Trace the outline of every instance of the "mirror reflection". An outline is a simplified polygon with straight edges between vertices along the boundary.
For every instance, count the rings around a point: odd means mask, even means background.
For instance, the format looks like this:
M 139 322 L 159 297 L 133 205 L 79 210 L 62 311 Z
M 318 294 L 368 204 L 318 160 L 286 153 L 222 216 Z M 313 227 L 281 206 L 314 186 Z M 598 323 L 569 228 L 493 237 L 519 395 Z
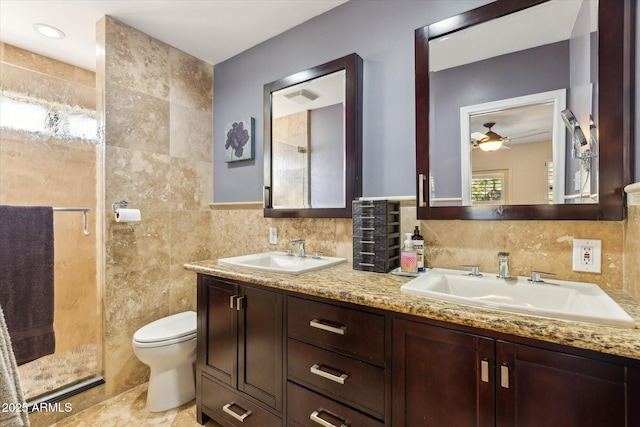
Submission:
M 533 205 L 582 203 L 598 203 L 598 187 L 597 112 L 594 107 L 597 103 L 597 0 L 568 1 L 554 0 L 447 35 L 429 41 L 430 123 L 429 127 L 430 173 L 430 206 Z M 576 116 L 576 123 L 586 138 L 576 141 L 574 129 L 563 122 L 561 113 L 568 109 Z
M 272 202 L 274 208 L 341 208 L 345 207 L 345 94 L 345 69 L 327 75 L 273 92 L 271 100 L 272 106 Z

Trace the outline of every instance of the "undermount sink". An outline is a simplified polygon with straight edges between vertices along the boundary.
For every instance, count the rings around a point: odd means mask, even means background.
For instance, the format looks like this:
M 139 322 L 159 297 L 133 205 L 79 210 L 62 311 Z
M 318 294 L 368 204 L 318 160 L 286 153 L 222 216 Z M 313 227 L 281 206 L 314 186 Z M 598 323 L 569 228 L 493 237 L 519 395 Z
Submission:
M 234 267 L 240 267 L 260 271 L 297 275 L 308 272 L 322 269 L 346 262 L 346 258 L 328 257 L 323 256 L 316 258 L 311 256 L 301 257 L 295 255 L 288 255 L 285 253 L 275 251 L 218 259 L 218 263 L 222 265 Z
M 431 298 L 444 301 L 507 312 L 561 320 L 585 322 L 604 325 L 630 328 L 635 326 L 634 320 L 612 299 L 597 285 L 589 283 L 554 280 L 547 280 L 543 283 L 533 283 L 522 277 L 518 277 L 513 280 L 498 279 L 495 274 L 485 273 L 480 277 L 471 276 L 464 271 L 434 268 L 400 287 L 402 293 Z

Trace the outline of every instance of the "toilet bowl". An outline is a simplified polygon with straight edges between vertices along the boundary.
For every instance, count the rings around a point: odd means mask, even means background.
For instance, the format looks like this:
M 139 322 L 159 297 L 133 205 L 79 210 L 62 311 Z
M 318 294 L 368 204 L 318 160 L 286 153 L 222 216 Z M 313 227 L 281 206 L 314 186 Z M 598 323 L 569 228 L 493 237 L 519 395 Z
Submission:
M 195 399 L 195 387 L 193 363 L 196 359 L 196 312 L 188 311 L 157 320 L 146 325 L 135 332 L 132 343 L 134 352 L 138 359 L 150 367 L 150 375 L 147 398 L 147 409 L 151 412 L 159 412 L 174 408 Z

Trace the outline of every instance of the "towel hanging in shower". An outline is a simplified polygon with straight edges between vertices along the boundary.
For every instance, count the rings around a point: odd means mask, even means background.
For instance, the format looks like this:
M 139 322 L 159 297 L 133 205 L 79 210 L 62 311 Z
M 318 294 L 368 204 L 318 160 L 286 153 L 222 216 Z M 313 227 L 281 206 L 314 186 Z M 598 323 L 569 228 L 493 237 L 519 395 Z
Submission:
M 18 366 L 55 352 L 55 337 L 53 327 L 54 303 L 54 270 L 53 211 L 52 207 L 31 206 L 0 206 L 0 304 L 3 308 L 6 322 Z

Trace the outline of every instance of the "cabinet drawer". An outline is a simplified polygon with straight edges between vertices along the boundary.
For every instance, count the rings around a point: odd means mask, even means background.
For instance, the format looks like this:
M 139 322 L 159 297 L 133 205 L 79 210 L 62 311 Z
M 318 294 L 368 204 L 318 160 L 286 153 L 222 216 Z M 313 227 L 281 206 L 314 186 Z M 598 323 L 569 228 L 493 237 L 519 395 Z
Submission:
M 316 427 L 323 425 L 322 422 L 314 421 L 313 417 L 319 418 L 329 425 L 333 425 L 337 427 L 344 425 L 358 427 L 383 427 L 384 424 L 368 416 L 332 400 L 292 383 L 288 383 L 288 425 L 293 426 Z
M 288 339 L 288 379 L 299 383 L 366 412 L 379 418 L 384 418 L 385 389 L 385 382 L 384 369 L 358 360 L 291 339 Z
M 282 420 L 278 417 L 250 402 L 237 393 L 229 390 L 204 376 L 202 377 L 201 396 L 202 404 L 208 411 L 212 412 L 218 417 L 236 426 L 271 427 L 282 427 Z
M 383 365 L 384 361 L 384 316 L 294 297 L 288 297 L 288 331 L 289 337 L 321 347 L 333 350 L 362 359 L 371 363 Z

